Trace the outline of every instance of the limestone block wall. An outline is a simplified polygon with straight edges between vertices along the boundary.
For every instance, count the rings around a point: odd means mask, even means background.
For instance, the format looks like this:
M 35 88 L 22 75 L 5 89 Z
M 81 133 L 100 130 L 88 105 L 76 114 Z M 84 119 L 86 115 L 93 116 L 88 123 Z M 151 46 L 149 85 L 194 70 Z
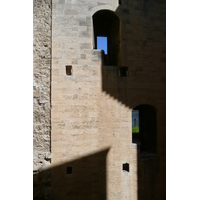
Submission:
M 51 0 L 34 0 L 33 3 L 33 200 L 42 199 L 51 199 L 51 171 L 46 171 L 39 173 L 46 166 L 50 165 L 50 148 L 51 118 L 50 120 L 51 112 L 50 104 L 51 100 L 51 90 L 50 92 L 51 78 L 50 76 L 51 72 L 51 18 L 52 14 L 51 9 Z
M 124 105 L 116 99 L 113 98 L 102 89 L 102 66 L 101 51 L 93 49 L 93 32 L 92 15 L 97 11 L 103 9 L 108 9 L 114 12 L 119 5 L 117 0 L 111 1 L 100 0 L 98 1 L 83 1 L 53 1 L 52 8 L 52 88 L 51 92 L 52 96 L 52 108 L 51 116 L 52 130 L 51 134 L 52 162 L 53 165 L 60 165 L 63 163 L 71 163 L 72 160 L 79 159 L 95 152 L 102 151 L 102 149 L 109 148 L 106 161 L 106 199 L 137 199 L 137 175 L 136 166 L 137 152 L 132 145 L 131 128 L 131 109 Z M 65 179 L 63 183 L 60 187 L 52 187 L 52 198 L 59 199 L 64 199 L 66 194 L 62 191 L 69 179 L 66 175 Z M 126 172 L 122 170 L 122 163 L 129 163 L 130 167 L 130 171 Z M 66 65 L 72 65 L 72 75 L 66 75 Z M 76 199 L 76 192 L 71 192 L 68 187 L 69 198 Z M 52 184 L 56 185 L 54 180 L 55 174 L 52 174 Z M 84 174 L 79 173 L 78 176 L 85 178 Z M 92 170 L 95 163 L 95 158 L 94 163 L 89 166 Z M 74 176 L 78 173 L 75 167 Z M 61 169 L 58 173 L 65 173 Z M 73 179 L 73 173 L 70 179 Z M 95 169 L 98 170 L 98 165 Z
M 145 0 L 123 0 L 120 6 L 118 0 L 51 0 L 34 0 L 34 75 L 33 79 L 34 105 L 34 126 L 33 143 L 34 147 L 33 156 L 34 170 L 38 171 L 51 163 L 51 171 L 46 171 L 33 178 L 40 182 L 36 188 L 40 189 L 40 194 L 36 190 L 37 198 L 48 199 L 85 199 L 128 199 L 149 200 L 153 195 L 155 199 L 165 200 L 165 177 L 166 153 L 165 112 L 165 53 L 165 1 Z M 120 66 L 103 66 L 101 51 L 93 49 L 94 41 L 92 15 L 103 8 L 113 11 L 120 19 Z M 131 115 L 132 109 L 141 104 L 148 104 L 155 107 L 157 114 L 157 154 L 159 159 L 141 160 L 137 145 L 132 143 L 132 122 Z M 119 77 L 119 67 L 128 67 L 128 77 Z M 122 170 L 122 164 L 129 163 L 129 172 Z M 71 74 L 66 74 L 66 66 L 72 67 Z M 144 169 L 146 162 L 151 169 Z M 70 170 L 72 166 L 72 174 L 67 174 Z M 144 177 L 151 177 L 147 182 Z M 154 181 L 152 187 L 149 180 Z M 155 176 L 151 176 L 152 169 Z M 67 187 L 72 184 L 76 187 Z M 137 166 L 142 167 L 139 171 Z M 78 188 L 78 193 L 74 188 Z
M 50 108 L 50 100 L 51 102 L 50 94 L 51 94 L 50 90 L 51 80 L 50 76 L 51 70 L 51 0 L 34 0 L 33 3 L 33 50 L 33 113 L 33 149 L 33 170 L 36 171 L 40 169 L 44 166 L 50 164 L 49 154 L 50 156 L 50 140 L 51 124 L 50 117 L 51 113 Z

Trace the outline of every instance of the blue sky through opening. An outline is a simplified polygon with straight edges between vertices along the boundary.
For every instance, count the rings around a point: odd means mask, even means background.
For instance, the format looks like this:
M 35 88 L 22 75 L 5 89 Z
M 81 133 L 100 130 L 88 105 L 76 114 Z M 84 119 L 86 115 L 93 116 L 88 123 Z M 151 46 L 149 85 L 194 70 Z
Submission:
M 102 50 L 104 50 L 105 54 L 107 54 L 107 37 L 97 36 L 97 49 Z

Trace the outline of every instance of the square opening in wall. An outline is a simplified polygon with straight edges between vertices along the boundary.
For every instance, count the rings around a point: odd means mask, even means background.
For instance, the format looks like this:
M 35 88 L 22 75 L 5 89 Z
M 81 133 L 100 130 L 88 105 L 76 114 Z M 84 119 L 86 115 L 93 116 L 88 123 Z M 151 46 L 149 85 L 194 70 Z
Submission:
M 66 67 L 66 75 L 71 76 L 72 74 L 72 67 L 73 66 L 69 65 L 64 66 Z
M 125 171 L 129 172 L 129 165 L 130 164 L 126 163 L 122 165 L 122 169 Z
M 67 167 L 66 172 L 66 174 L 72 174 L 72 167 Z
M 122 77 L 128 77 L 129 75 L 128 71 L 128 67 L 120 67 L 119 72 L 119 76 Z

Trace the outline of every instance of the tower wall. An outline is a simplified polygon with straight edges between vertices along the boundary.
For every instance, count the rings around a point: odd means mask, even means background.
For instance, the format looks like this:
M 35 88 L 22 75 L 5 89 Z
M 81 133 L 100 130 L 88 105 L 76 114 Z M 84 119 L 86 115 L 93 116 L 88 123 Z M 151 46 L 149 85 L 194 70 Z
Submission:
M 49 163 L 48 158 L 50 151 L 50 139 L 51 125 L 50 116 L 51 112 L 50 108 L 51 94 L 50 88 L 51 84 L 51 80 L 50 76 L 51 72 L 51 0 L 43 0 L 45 1 L 38 0 L 34 0 L 33 3 L 34 7 L 33 24 L 34 25 L 33 30 L 33 75 L 34 73 L 33 80 L 33 117 L 34 115 L 33 122 L 34 127 L 33 140 L 33 145 L 34 149 L 33 153 L 34 169 L 36 171 L 41 168 L 45 165 Z
M 136 168 L 134 164 L 130 165 L 130 173 L 122 171 L 122 164 L 131 162 L 136 157 L 136 153 L 133 148 L 131 140 L 131 110 L 102 90 L 102 62 L 101 51 L 93 49 L 93 26 L 92 17 L 95 12 L 102 9 L 107 9 L 116 12 L 118 5 L 118 1 L 101 1 L 53 1 L 52 20 L 52 138 L 51 142 L 52 146 L 52 164 L 64 162 L 69 162 L 74 159 L 78 159 L 91 153 L 101 150 L 105 148 L 109 148 L 106 165 L 106 199 L 131 199 L 136 198 L 136 193 L 134 185 L 136 186 Z M 72 76 L 67 76 L 65 70 L 66 65 L 72 65 Z M 61 192 L 60 187 L 52 188 L 52 194 L 56 196 Z M 89 166 L 91 170 L 94 168 L 99 169 L 94 163 Z M 78 173 L 78 169 L 74 166 L 74 174 Z M 79 173 L 79 176 L 85 177 L 85 174 Z M 70 197 L 76 200 L 75 194 Z M 66 171 L 59 171 L 64 175 Z M 97 183 L 96 187 L 99 187 Z
M 165 60 L 166 54 L 165 47 L 165 15 L 165 1 L 146 0 L 142 1 L 123 0 L 120 6 L 118 0 L 95 0 L 91 1 L 77 0 L 52 0 L 52 40 L 51 79 L 51 90 L 46 90 L 51 96 L 51 115 L 45 115 L 51 122 L 51 139 L 45 144 L 51 144 L 51 171 L 52 175 L 51 188 L 51 199 L 120 199 L 140 199 L 165 199 L 165 177 L 166 155 L 165 110 L 166 106 L 165 83 Z M 99 50 L 94 49 L 94 34 L 92 17 L 98 10 L 109 10 L 119 17 L 120 21 L 119 63 L 114 66 L 105 65 L 103 53 Z M 147 104 L 152 106 L 156 109 L 157 119 L 157 157 L 145 159 L 141 157 L 139 145 L 132 142 L 132 109 L 141 104 Z M 128 69 L 127 76 L 123 77 L 119 76 L 120 70 L 123 66 Z M 129 171 L 122 170 L 124 163 L 129 163 Z M 67 174 L 68 168 L 72 169 L 72 174 Z M 72 184 L 76 187 L 67 187 Z M 74 189 L 78 188 L 79 192 Z
M 38 178 L 38 174 L 42 169 L 50 164 L 50 148 L 51 118 L 51 110 L 50 106 L 51 98 L 51 88 L 50 90 L 51 80 L 50 76 L 51 72 L 51 43 L 52 45 L 51 36 L 51 21 L 52 13 L 51 4 L 51 0 L 34 0 L 33 3 L 33 167 L 34 179 L 33 183 L 34 189 L 34 199 L 44 199 L 48 194 L 49 186 L 47 187 L 45 182 Z M 46 182 L 49 182 L 49 174 L 45 173 Z
M 158 153 L 162 159 L 165 151 L 161 146 L 165 141 L 162 138 L 165 134 L 161 124 L 164 123 L 165 95 L 165 26 L 164 21 L 165 13 L 164 8 L 165 4 L 159 3 L 152 1 L 123 1 L 123 5 L 119 5 L 117 0 L 111 1 L 53 1 L 52 20 L 52 138 L 51 142 L 52 146 L 52 164 L 64 162 L 69 162 L 74 159 L 78 159 L 93 152 L 98 151 L 104 148 L 109 148 L 106 169 L 107 199 L 137 199 L 137 187 L 138 183 L 137 176 L 137 150 L 132 142 L 132 136 L 131 131 L 132 127 L 131 114 L 132 109 L 140 104 L 149 104 L 154 106 L 158 111 Z M 104 66 L 101 51 L 93 49 L 94 45 L 93 42 L 94 38 L 92 17 L 94 13 L 103 9 L 112 10 L 120 19 L 120 55 L 121 63 L 117 66 Z M 119 67 L 127 66 L 129 70 L 129 77 L 119 77 L 118 74 Z M 129 163 L 131 169 L 128 173 L 122 170 L 122 163 Z M 72 75 L 66 75 L 66 65 L 72 66 Z M 58 188 L 52 191 L 55 195 L 61 192 Z M 157 187 L 160 187 L 156 181 Z

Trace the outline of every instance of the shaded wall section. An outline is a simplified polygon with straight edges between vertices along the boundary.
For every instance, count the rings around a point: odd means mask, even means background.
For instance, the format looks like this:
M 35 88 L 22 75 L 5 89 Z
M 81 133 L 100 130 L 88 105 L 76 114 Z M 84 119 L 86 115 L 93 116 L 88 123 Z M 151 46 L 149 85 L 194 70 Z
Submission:
M 40 180 L 40 185 L 35 185 L 34 196 L 34 200 L 45 199 L 51 199 L 58 200 L 62 199 L 75 200 L 88 200 L 92 199 L 99 200 L 106 200 L 106 157 L 109 150 L 110 149 L 106 149 L 71 161 L 62 163 L 47 170 L 42 171 L 36 175 L 34 175 L 34 179 L 36 183 Z M 51 185 L 52 189 L 51 191 L 47 189 L 43 194 L 39 193 L 40 188 L 42 188 L 42 182 L 46 187 Z
M 139 200 L 162 199 L 166 199 L 166 1 L 145 0 L 143 1 L 123 1 L 123 4 L 117 8 L 116 13 L 120 17 L 121 23 L 121 66 L 102 66 L 102 90 L 126 106 L 132 109 L 141 104 L 147 104 L 155 107 L 157 118 L 157 136 L 155 145 L 156 153 L 152 159 L 150 154 L 144 156 L 139 154 L 138 157 L 138 166 L 139 170 L 138 177 L 138 182 Z M 127 72 L 121 73 L 122 68 L 126 68 Z M 150 162 L 146 157 L 150 157 Z
M 158 156 L 153 155 L 152 158 L 150 155 L 146 155 L 146 157 L 139 156 L 138 161 L 138 200 L 154 200 L 165 199 L 164 195 L 163 194 L 161 195 L 160 193 L 161 191 L 159 183 L 160 167 L 159 169 L 160 163 L 159 165 L 160 160 L 159 160 Z

